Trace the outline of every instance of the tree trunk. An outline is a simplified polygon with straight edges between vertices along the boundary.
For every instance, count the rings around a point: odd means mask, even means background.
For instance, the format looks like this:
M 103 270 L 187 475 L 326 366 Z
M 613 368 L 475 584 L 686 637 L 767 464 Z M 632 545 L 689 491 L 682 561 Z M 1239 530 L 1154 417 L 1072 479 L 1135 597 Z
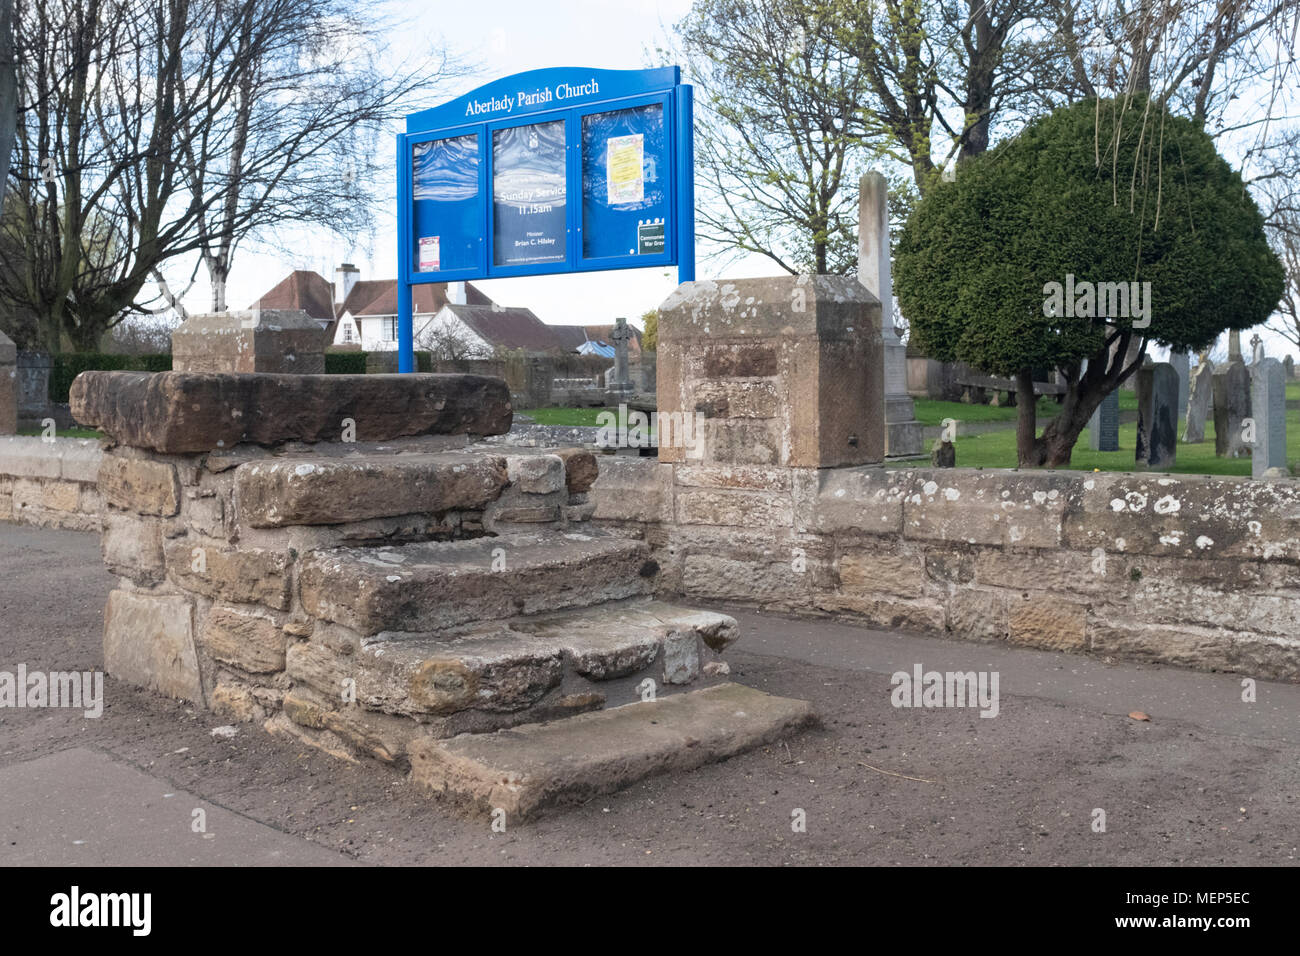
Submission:
M 1017 457 L 1019 467 L 1038 467 L 1043 463 L 1039 456 L 1040 451 L 1036 437 L 1036 400 L 1034 395 L 1032 370 L 1024 369 L 1016 374 L 1017 425 L 1016 429 Z
M 15 67 L 14 20 L 14 0 L 0 0 L 0 218 L 3 218 L 3 206 L 9 166 L 14 145 L 18 108 Z
M 217 313 L 226 311 L 226 295 L 227 273 L 225 268 L 213 259 L 209 259 L 208 266 L 210 279 L 212 312 Z

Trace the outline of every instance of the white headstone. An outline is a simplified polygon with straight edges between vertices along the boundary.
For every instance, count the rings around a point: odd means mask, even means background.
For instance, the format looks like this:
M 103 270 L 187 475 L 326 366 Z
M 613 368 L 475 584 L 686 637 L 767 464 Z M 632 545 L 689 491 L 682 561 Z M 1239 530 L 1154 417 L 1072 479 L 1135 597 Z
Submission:
M 886 439 L 886 454 L 891 457 L 920 455 L 922 448 L 922 427 L 915 419 L 914 404 L 907 392 L 906 371 L 906 349 L 894 326 L 888 211 L 887 180 L 879 173 L 871 172 L 860 179 L 859 236 L 859 280 L 881 301 L 881 334 L 884 347 L 884 376 Z

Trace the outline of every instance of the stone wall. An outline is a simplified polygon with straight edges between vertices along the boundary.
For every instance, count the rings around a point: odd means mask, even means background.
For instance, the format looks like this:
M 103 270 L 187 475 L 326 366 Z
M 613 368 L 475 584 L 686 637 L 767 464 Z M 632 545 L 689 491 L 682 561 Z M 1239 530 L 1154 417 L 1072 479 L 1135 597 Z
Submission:
M 102 454 L 98 440 L 61 438 L 47 439 L 24 436 L 0 436 L 0 520 L 83 531 L 99 531 L 101 500 L 97 485 L 97 476 Z
M 592 491 L 598 524 L 647 540 L 661 566 L 660 588 L 699 602 L 722 602 L 788 613 L 853 619 L 871 625 L 1118 658 L 1154 661 L 1282 679 L 1300 679 L 1300 483 L 1189 476 L 880 468 L 774 469 L 735 466 L 714 468 L 625 457 L 602 457 L 600 477 Z

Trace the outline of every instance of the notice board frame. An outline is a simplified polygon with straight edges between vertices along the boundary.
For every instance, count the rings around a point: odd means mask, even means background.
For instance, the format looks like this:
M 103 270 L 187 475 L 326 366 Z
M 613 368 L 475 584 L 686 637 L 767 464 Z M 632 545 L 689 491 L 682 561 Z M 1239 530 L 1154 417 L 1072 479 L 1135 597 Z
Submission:
M 397 136 L 398 252 L 398 344 L 399 372 L 414 372 L 412 286 L 419 284 L 506 277 L 575 273 L 677 265 L 679 283 L 695 280 L 694 200 L 693 88 L 681 82 L 680 67 L 644 70 L 604 70 L 575 67 L 535 70 L 497 79 L 447 103 L 406 117 L 406 132 Z M 664 248 L 662 253 L 618 255 L 584 258 L 583 117 L 655 105 L 661 106 L 667 169 L 656 171 L 666 182 Z M 565 259 L 561 262 L 497 265 L 494 256 L 495 232 L 493 217 L 494 133 L 502 129 L 557 121 L 565 121 Z M 413 168 L 414 149 L 418 144 L 471 135 L 478 137 L 478 191 L 476 197 L 477 250 L 471 265 L 455 268 L 419 271 Z

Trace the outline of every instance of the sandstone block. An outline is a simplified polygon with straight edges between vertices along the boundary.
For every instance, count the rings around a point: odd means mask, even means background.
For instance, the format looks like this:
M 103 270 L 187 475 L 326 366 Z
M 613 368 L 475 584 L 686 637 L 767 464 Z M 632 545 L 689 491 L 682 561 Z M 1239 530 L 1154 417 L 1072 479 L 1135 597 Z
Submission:
M 285 669 L 286 638 L 274 620 L 263 615 L 251 614 L 227 607 L 216 606 L 207 614 L 201 637 L 203 645 L 216 660 L 238 667 L 250 673 L 273 673 Z
M 120 443 L 163 453 L 197 453 L 232 447 L 242 442 L 270 446 L 290 441 L 380 441 L 427 434 L 500 434 L 509 430 L 512 413 L 505 381 L 477 375 L 293 375 L 171 372 L 153 373 L 92 371 L 79 374 L 71 389 L 72 411 L 79 421 L 104 431 Z
M 109 503 L 125 510 L 147 515 L 170 516 L 178 513 L 180 506 L 180 488 L 176 470 L 173 465 L 166 463 L 131 459 L 110 454 L 103 456 L 98 473 L 99 488 Z
M 446 453 L 441 455 L 396 455 L 349 458 L 280 459 L 252 462 L 240 466 L 235 473 L 238 519 L 253 527 L 280 527 L 290 525 L 324 525 L 425 512 L 440 513 L 452 510 L 478 510 L 498 496 L 506 483 L 505 461 L 497 456 Z M 551 458 L 562 487 L 563 476 L 559 459 Z
M 104 649 L 105 668 L 110 675 L 132 684 L 154 690 L 165 695 L 203 704 L 203 693 L 193 638 L 193 605 L 188 599 L 177 596 L 154 596 L 114 590 L 110 594 L 105 610 Z
M 278 610 L 287 610 L 289 605 L 289 560 L 286 554 L 256 548 L 236 549 L 209 546 L 190 539 L 183 539 L 165 546 L 165 560 L 168 577 L 179 586 L 211 598 L 234 603 L 262 604 Z

